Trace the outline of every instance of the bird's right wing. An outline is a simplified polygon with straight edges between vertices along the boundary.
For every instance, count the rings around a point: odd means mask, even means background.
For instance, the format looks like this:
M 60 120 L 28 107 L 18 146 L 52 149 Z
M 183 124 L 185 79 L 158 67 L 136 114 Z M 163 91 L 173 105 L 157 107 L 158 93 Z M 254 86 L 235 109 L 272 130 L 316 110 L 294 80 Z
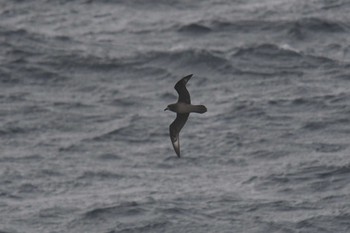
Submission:
M 189 113 L 185 113 L 187 114 L 177 114 L 177 117 L 169 127 L 170 134 L 170 138 L 173 145 L 175 151 L 178 157 L 180 157 L 180 148 L 179 137 L 179 133 L 185 124 L 189 116 Z
M 188 82 L 193 75 L 194 74 L 191 74 L 184 77 L 176 83 L 175 87 L 174 87 L 178 93 L 179 96 L 178 101 L 179 102 L 188 103 L 186 104 L 191 104 L 190 95 L 186 87 L 187 82 Z

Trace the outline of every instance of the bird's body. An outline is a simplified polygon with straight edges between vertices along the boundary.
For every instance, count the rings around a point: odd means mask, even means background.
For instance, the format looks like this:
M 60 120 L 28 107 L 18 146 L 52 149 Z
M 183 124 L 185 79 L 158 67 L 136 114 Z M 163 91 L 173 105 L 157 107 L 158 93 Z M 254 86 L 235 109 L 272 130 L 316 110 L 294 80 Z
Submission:
M 178 157 L 180 157 L 179 133 L 185 124 L 189 116 L 189 114 L 193 112 L 198 113 L 205 113 L 208 109 L 203 105 L 192 105 L 191 102 L 189 93 L 187 89 L 186 90 L 186 85 L 189 80 L 193 74 L 186 76 L 176 83 L 175 88 L 179 95 L 178 102 L 173 104 L 168 105 L 164 111 L 169 110 L 177 113 L 177 117 L 169 127 L 170 135 L 171 140 L 175 151 Z
M 207 111 L 205 107 L 206 106 L 200 105 L 193 105 L 185 103 L 179 102 L 177 103 L 168 105 L 168 109 L 171 111 L 175 112 L 179 114 L 191 113 L 192 112 L 199 113 L 203 113 Z

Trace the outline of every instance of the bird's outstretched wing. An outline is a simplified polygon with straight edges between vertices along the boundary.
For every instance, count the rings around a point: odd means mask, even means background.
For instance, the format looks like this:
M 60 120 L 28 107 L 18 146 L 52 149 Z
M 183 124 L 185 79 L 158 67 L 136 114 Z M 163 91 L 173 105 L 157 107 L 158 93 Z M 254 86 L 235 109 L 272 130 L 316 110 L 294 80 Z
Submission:
M 181 102 L 189 104 L 191 103 L 190 96 L 190 95 L 186 87 L 187 82 L 188 82 L 193 75 L 194 74 L 191 74 L 184 77 L 176 83 L 175 87 L 174 87 L 178 93 L 179 96 L 178 101 L 179 102 Z
M 180 157 L 180 148 L 179 137 L 179 133 L 185 124 L 189 116 L 189 113 L 185 113 L 187 114 L 177 114 L 177 117 L 169 127 L 170 134 L 170 138 L 173 145 L 175 151 L 178 157 Z

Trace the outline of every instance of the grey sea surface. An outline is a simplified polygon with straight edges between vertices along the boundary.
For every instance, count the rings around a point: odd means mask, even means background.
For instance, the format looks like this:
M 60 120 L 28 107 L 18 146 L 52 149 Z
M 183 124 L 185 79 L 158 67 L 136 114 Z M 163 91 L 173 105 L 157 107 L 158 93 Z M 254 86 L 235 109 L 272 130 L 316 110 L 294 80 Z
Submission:
M 0 0 L 0 233 L 75 232 L 109 233 L 126 232 L 161 232 L 326 233 L 350 233 L 350 2 L 345 0 L 247 0 L 204 0 L 200 1 L 166 0 L 106 0 L 98 1 Z M 163 111 L 166 106 L 177 101 L 177 94 L 173 87 L 180 78 L 192 73 L 193 77 L 187 85 L 193 104 L 205 104 L 209 111 L 204 114 L 191 114 L 180 135 L 182 159 L 177 158 L 169 138 L 169 126 L 176 114 Z

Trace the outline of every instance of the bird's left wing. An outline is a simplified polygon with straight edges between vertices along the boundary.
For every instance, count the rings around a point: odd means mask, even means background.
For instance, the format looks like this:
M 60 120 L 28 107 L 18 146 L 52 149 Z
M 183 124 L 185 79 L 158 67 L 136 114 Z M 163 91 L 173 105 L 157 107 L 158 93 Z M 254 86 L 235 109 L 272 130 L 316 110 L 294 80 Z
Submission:
M 170 134 L 170 138 L 173 145 L 175 151 L 178 157 L 180 157 L 180 148 L 179 137 L 179 133 L 185 124 L 189 116 L 189 113 L 185 113 L 187 114 L 177 114 L 177 117 L 169 127 Z

